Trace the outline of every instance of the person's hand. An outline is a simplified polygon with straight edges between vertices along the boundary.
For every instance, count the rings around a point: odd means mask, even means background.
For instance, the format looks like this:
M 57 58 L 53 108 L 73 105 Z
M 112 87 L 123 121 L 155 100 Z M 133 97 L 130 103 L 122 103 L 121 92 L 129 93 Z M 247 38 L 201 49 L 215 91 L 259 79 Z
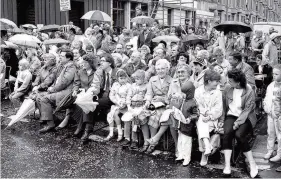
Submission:
M 186 122 L 185 120 L 186 124 L 190 124 L 191 121 L 190 118 L 186 118 Z
M 144 106 L 146 108 L 148 108 L 150 104 L 149 100 L 148 102 L 147 100 Z
M 239 124 L 238 123 L 234 123 L 233 128 L 233 130 L 237 130 L 239 128 Z
M 223 122 L 219 122 L 218 124 L 218 128 L 222 128 L 224 124 Z
M 74 92 L 73 90 L 72 96 L 75 97 L 77 96 L 78 92 L 76 89 Z
M 207 123 L 209 121 L 209 117 L 207 116 L 208 117 L 203 116 L 202 119 L 203 122 Z
M 39 86 L 35 86 L 32 90 L 34 92 L 38 92 Z
M 53 93 L 54 92 L 54 88 L 52 87 L 50 87 L 47 89 L 48 93 Z

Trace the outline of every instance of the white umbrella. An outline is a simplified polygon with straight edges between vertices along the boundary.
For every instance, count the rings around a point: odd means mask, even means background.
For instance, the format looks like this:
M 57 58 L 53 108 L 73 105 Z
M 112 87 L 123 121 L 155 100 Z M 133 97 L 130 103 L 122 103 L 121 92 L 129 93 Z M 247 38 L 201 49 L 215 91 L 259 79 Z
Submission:
M 138 16 L 136 17 L 130 20 L 132 21 L 130 22 L 134 22 L 138 24 L 145 24 L 152 25 L 154 21 L 154 19 L 148 16 Z
M 177 42 L 181 40 L 177 37 L 175 36 L 171 36 L 165 35 L 164 36 L 160 36 L 156 37 L 153 39 L 151 40 L 154 42 L 160 43 L 158 42 L 163 41 L 164 41 L 168 43 L 169 42 Z
M 2 22 L 8 25 L 13 28 L 17 28 L 17 25 L 12 21 L 8 19 L 4 18 L 0 18 L 0 22 Z
M 10 38 L 9 37 L 9 41 L 17 45 L 22 46 L 34 48 L 37 48 L 38 47 L 38 43 L 42 43 L 41 42 L 37 37 L 31 35 L 25 34 L 17 34 L 15 35 Z
M 83 15 L 81 18 L 82 19 L 90 20 L 99 21 L 111 22 L 112 21 L 111 17 L 107 14 L 101 11 L 97 10 L 93 11 L 90 11 Z
M 16 122 L 20 121 L 25 117 L 31 113 L 35 111 L 35 102 L 31 99 L 25 99 L 22 104 L 19 110 L 18 110 L 16 115 L 13 115 L 7 118 L 10 118 L 11 120 L 7 127 L 9 127 L 16 123 Z
M 36 28 L 38 27 L 32 24 L 26 24 L 22 25 L 22 27 L 34 29 L 38 29 Z
M 19 47 L 15 44 L 11 42 L 7 41 L 3 41 L 5 42 L 5 44 L 1 44 L 1 47 L 9 49 L 18 49 Z

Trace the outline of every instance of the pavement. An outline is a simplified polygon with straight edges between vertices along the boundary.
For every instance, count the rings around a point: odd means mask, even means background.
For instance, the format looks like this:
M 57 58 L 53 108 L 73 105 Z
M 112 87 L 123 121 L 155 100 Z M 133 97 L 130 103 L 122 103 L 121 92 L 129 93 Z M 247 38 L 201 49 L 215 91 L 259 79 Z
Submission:
M 15 113 L 8 101 L 1 101 L 1 113 L 5 116 L 1 120 L 1 177 L 6 178 L 59 178 L 63 177 L 72 178 L 91 178 L 95 177 L 118 178 L 204 178 L 222 178 L 227 177 L 222 174 L 223 164 L 220 160 L 220 154 L 210 158 L 209 163 L 206 167 L 199 166 L 200 154 L 197 150 L 193 152 L 192 161 L 189 166 L 184 167 L 179 163 L 175 162 L 173 155 L 169 152 L 164 151 L 160 148 L 151 155 L 143 154 L 136 151 L 122 148 L 119 143 L 114 140 L 109 143 L 105 143 L 102 139 L 108 134 L 106 128 L 97 132 L 91 136 L 92 141 L 85 144 L 81 143 L 80 139 L 72 136 L 76 126 L 72 124 L 66 129 L 59 131 L 55 131 L 45 134 L 39 134 L 38 131 L 42 126 L 33 118 L 29 117 L 30 122 L 19 122 L 15 124 L 7 130 L 3 130 L 9 122 L 8 116 Z M 233 167 L 232 178 L 248 178 L 249 176 L 244 167 Z M 275 172 L 273 164 L 269 170 L 260 171 L 261 177 L 273 176 L 271 178 L 280 178 L 279 173 Z M 253 148 L 259 148 L 260 143 L 255 143 Z M 99 128 L 103 124 L 95 127 Z M 269 171 L 271 175 L 265 173 Z

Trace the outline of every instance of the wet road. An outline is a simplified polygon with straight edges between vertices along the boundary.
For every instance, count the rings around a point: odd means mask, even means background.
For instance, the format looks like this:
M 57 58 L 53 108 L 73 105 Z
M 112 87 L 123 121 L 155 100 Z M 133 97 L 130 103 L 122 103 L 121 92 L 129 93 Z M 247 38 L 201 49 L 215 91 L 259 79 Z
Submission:
M 12 177 L 37 178 L 37 177 L 44 178 L 73 177 L 77 178 L 110 177 L 128 178 L 139 177 L 144 178 L 148 177 L 153 178 L 176 178 L 209 177 L 223 178 L 222 170 L 216 169 L 212 169 L 209 167 L 200 167 L 198 161 L 193 161 L 189 167 L 183 167 L 171 158 L 159 157 L 151 156 L 119 147 L 118 143 L 114 142 L 110 144 L 99 142 L 90 142 L 85 145 L 81 145 L 80 140 L 72 136 L 73 131 L 76 130 L 74 126 L 64 130 L 41 135 L 36 132 L 40 127 L 39 123 L 33 120 L 28 123 L 20 122 L 16 124 L 9 130 L 3 130 L 9 120 L 6 118 L 1 118 L 1 177 L 6 178 Z M 232 177 L 245 177 L 246 175 L 239 172 L 233 172 Z M 8 108 L 4 109 L 2 104 L 1 110 L 3 114 L 7 114 Z

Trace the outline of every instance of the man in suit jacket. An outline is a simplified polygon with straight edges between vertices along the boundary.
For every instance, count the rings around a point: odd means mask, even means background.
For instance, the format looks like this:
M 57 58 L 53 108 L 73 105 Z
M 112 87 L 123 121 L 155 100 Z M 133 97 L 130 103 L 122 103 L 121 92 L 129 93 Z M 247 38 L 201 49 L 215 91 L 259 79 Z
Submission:
M 244 62 L 242 62 L 242 57 L 241 53 L 237 52 L 233 52 L 229 54 L 229 59 L 228 57 L 229 62 L 232 67 L 240 70 L 245 74 L 247 82 L 252 88 L 255 91 L 256 88 L 255 81 L 254 71 L 252 67 L 248 64 Z
M 47 90 L 49 94 L 42 98 L 40 102 L 42 114 L 41 115 L 41 120 L 46 121 L 47 121 L 47 126 L 38 131 L 41 132 L 47 132 L 54 128 L 55 124 L 53 118 L 53 106 L 55 106 L 67 95 L 72 91 L 74 79 L 76 71 L 76 68 L 73 62 L 73 55 L 72 51 L 64 50 L 60 53 L 60 57 L 61 65 L 64 67 L 59 69 L 58 74 L 59 74 L 56 80 L 52 86 L 47 89 L 49 90 Z
M 152 51 L 153 47 L 152 39 L 155 38 L 155 34 L 149 31 L 147 25 L 148 24 L 142 24 L 143 32 L 139 35 L 137 45 L 138 48 L 141 48 L 142 46 L 143 45 L 147 45 Z
M 146 66 L 141 60 L 141 53 L 137 51 L 134 51 L 131 56 L 130 62 L 125 65 L 123 69 L 124 69 L 130 78 L 132 74 L 139 69 L 144 70 L 144 72 L 147 68 L 147 64 Z

